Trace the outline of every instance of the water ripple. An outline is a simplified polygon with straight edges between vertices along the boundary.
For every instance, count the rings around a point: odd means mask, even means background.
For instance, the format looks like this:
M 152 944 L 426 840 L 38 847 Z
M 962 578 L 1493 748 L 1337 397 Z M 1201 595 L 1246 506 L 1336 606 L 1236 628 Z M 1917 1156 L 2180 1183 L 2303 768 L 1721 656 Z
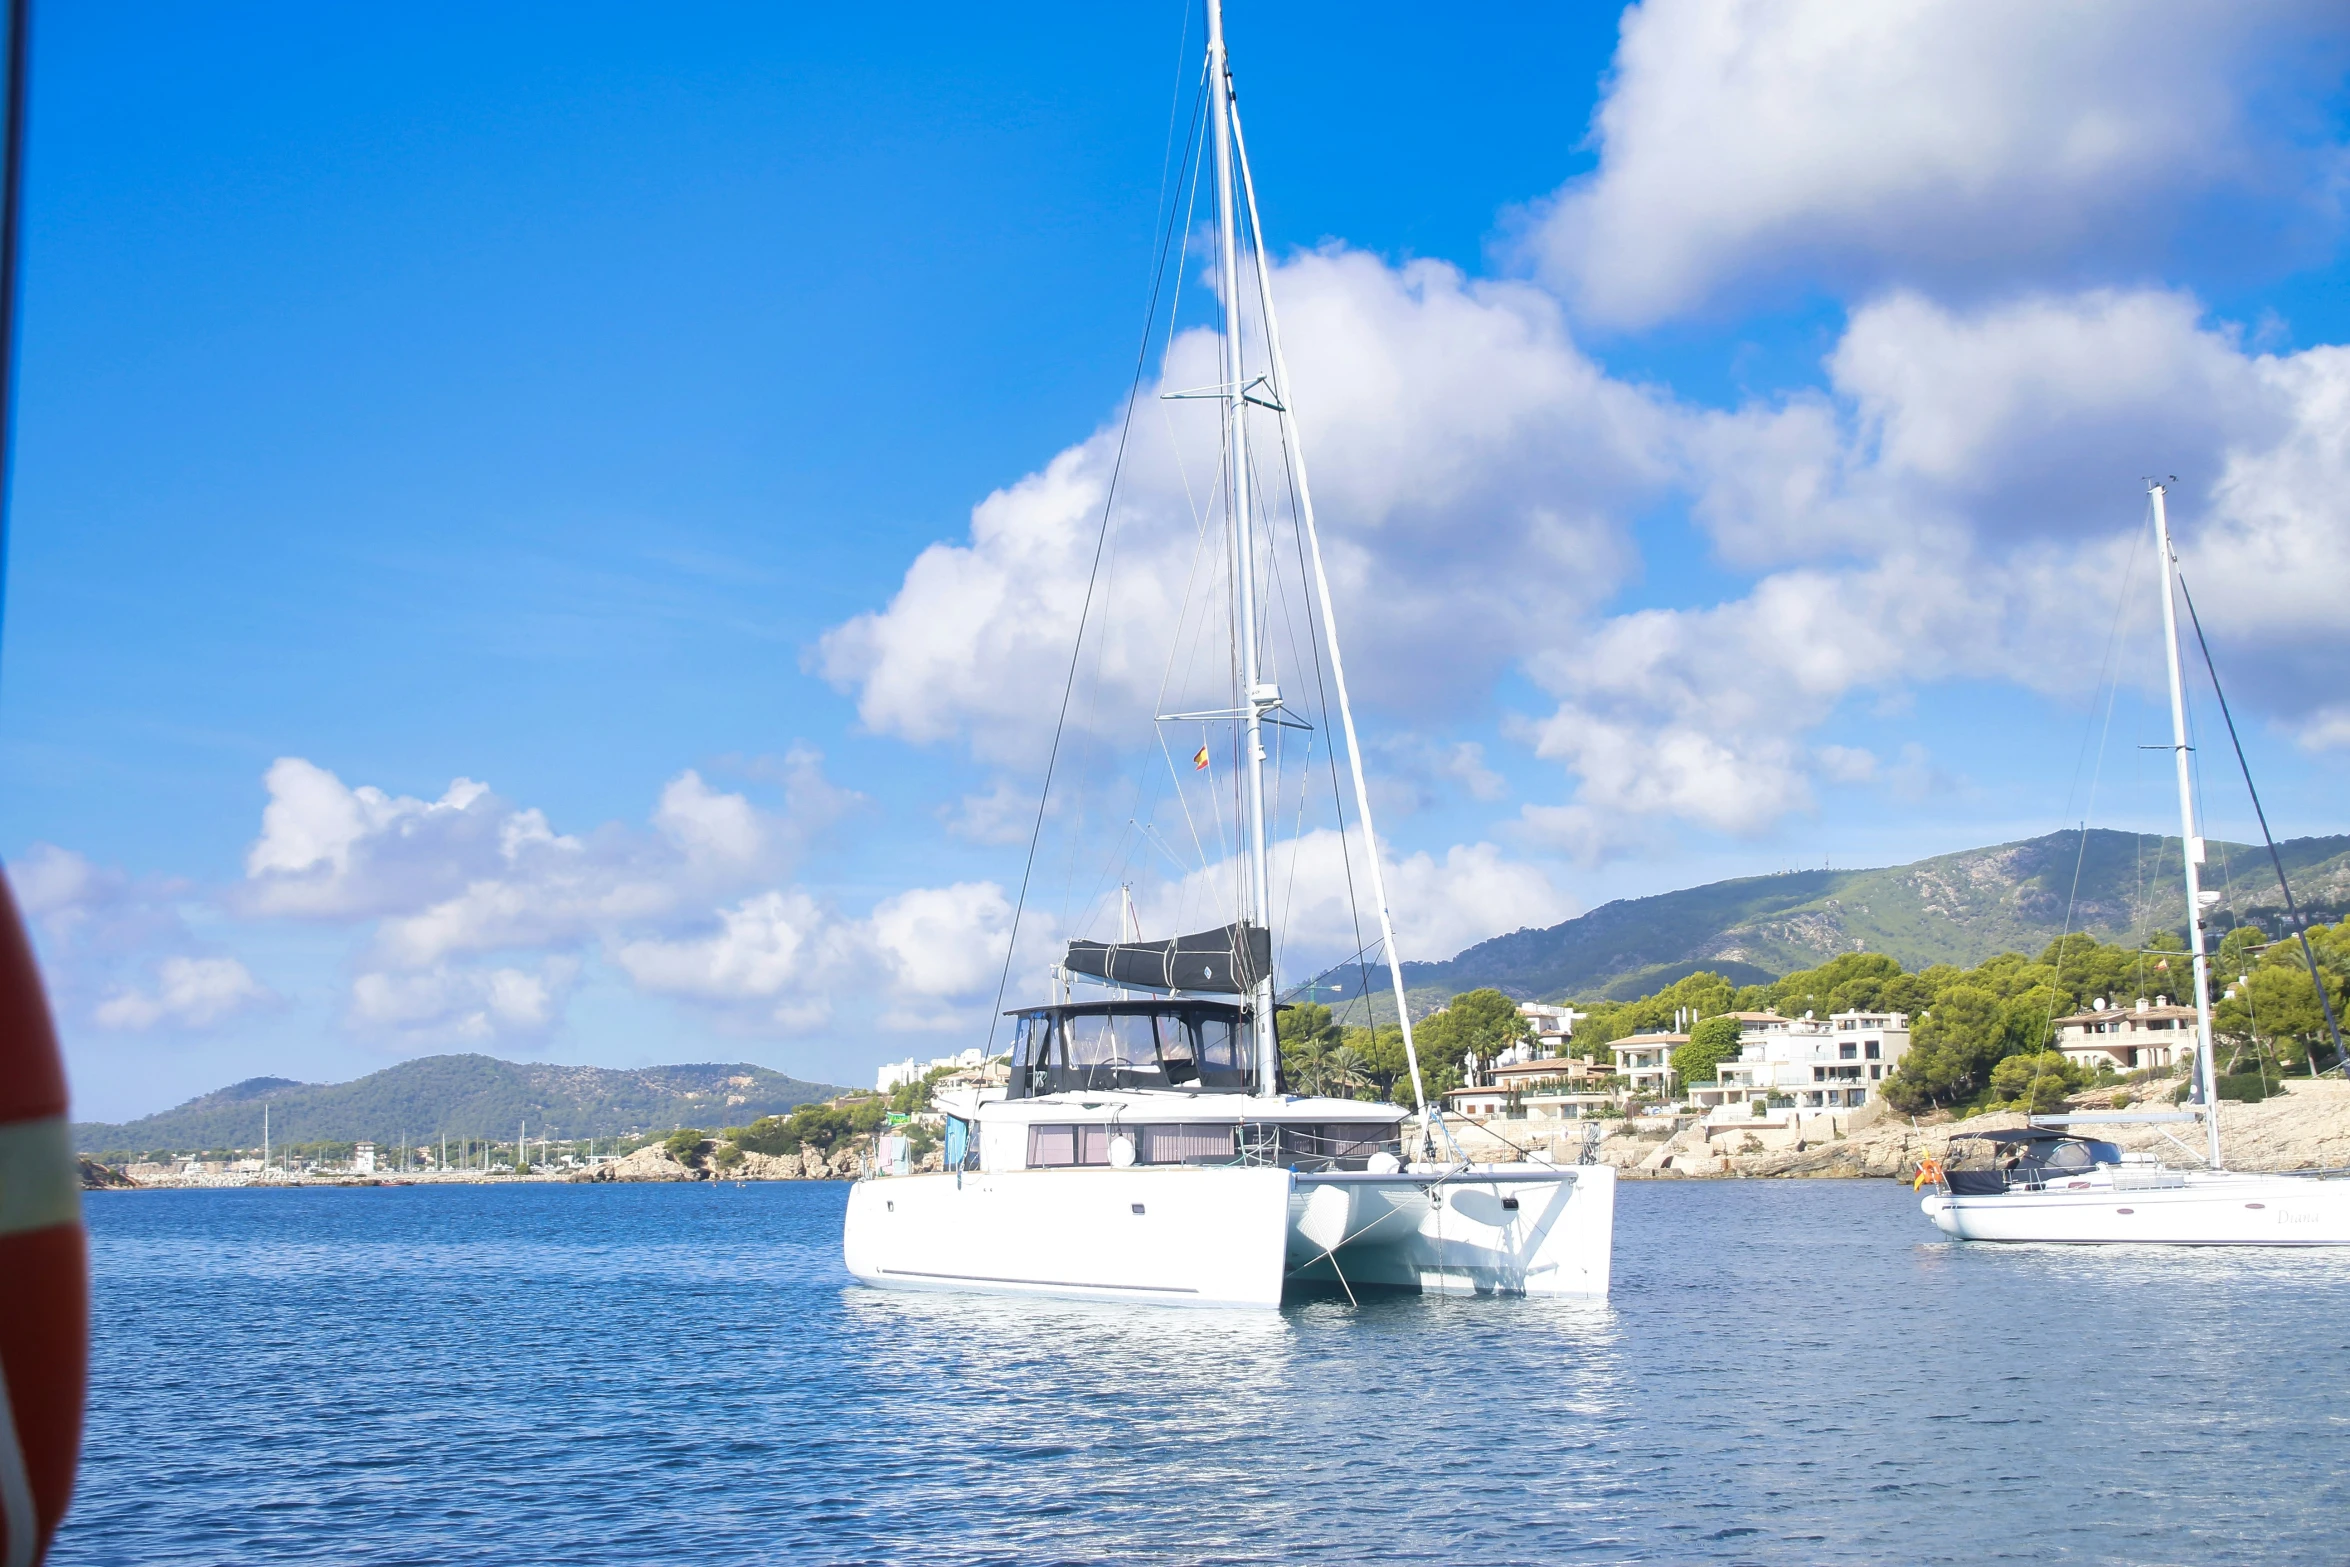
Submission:
M 1611 1302 L 1312 1300 L 1275 1314 L 1182 1312 L 863 1291 L 838 1261 L 843 1186 L 543 1187 L 94 1194 L 89 1205 L 97 1296 L 92 1426 L 79 1494 L 56 1563 L 860 1562 L 1515 1563 L 2217 1562 L 2350 1559 L 2340 1368 L 2350 1331 L 2350 1255 L 1965 1247 L 1933 1241 L 1905 1190 L 1883 1182 L 1629 1184 L 1621 1193 L 1617 1291 Z

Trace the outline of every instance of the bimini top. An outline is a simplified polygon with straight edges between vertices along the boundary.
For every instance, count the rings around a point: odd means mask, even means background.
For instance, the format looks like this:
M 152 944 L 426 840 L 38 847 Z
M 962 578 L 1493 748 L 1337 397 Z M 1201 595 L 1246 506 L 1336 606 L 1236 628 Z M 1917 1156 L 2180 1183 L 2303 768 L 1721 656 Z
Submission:
M 1061 1091 L 1149 1088 L 1242 1093 L 1255 1091 L 1247 1009 L 1235 1003 L 1177 998 L 1053 1004 L 1016 1009 L 1006 1014 L 1019 1020 L 1013 1048 L 1009 1099 L 1030 1098 Z
M 1951 1192 L 1958 1195 L 1992 1195 L 2012 1189 L 2037 1189 L 2052 1179 L 2085 1174 L 2096 1165 L 2119 1165 L 2122 1156 L 2118 1145 L 2048 1128 L 2022 1128 L 1955 1134 L 1950 1140 L 1944 1178 Z
M 2028 1127 L 2020 1128 L 1954 1133 L 1950 1141 L 1975 1140 L 2004 1144 L 2031 1144 L 2061 1141 L 2090 1141 L 2075 1134 L 2053 1128 Z

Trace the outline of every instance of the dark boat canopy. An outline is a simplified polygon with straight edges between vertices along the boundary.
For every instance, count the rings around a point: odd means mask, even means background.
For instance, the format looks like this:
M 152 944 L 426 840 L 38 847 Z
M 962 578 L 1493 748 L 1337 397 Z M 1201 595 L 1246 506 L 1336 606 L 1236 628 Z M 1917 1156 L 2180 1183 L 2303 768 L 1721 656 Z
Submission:
M 1994 1195 L 2011 1190 L 2041 1190 L 2049 1181 L 2087 1174 L 2094 1166 L 2120 1164 L 2121 1152 L 2118 1145 L 2055 1129 L 2026 1128 L 1956 1133 L 1949 1141 L 1944 1179 L 1953 1195 Z
M 1113 984 L 1171 992 L 1248 995 L 1271 970 L 1271 936 L 1267 928 L 1245 922 L 1158 942 L 1106 943 L 1078 940 L 1070 942 L 1063 965 L 1069 972 L 1101 979 Z

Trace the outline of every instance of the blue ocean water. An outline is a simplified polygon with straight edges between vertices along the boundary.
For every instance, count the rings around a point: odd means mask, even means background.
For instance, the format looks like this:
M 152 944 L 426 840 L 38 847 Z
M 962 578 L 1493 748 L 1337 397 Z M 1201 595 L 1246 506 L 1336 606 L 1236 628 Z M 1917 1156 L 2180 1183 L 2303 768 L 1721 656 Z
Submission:
M 1628 1183 L 1620 1189 L 1616 1292 L 1606 1305 L 1514 1300 L 1315 1301 L 1256 1316 L 893 1294 L 853 1286 L 838 1262 L 844 1185 L 559 1186 L 103 1193 L 89 1197 L 97 1308 L 91 1429 L 80 1487 L 55 1563 L 1352 1563 L 2221 1563 L 2350 1561 L 2350 1253 L 1972 1248 L 1942 1241 L 1893 1182 Z

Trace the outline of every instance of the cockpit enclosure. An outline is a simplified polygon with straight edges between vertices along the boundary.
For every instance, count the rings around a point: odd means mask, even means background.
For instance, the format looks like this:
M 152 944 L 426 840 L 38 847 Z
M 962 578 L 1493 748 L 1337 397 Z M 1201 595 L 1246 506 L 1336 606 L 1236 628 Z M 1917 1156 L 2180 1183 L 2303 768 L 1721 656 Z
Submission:
M 2037 1190 L 2050 1182 L 2087 1174 L 2095 1165 L 2119 1165 L 2122 1156 L 2118 1145 L 2045 1128 L 2022 1129 L 1960 1134 L 1951 1138 L 1944 1161 L 1945 1182 L 1953 1195 L 1995 1195 L 2011 1189 Z
M 1256 1090 L 1247 1008 L 1232 1003 L 1151 999 L 1038 1006 L 1017 1011 L 1009 1099 L 1031 1098 L 1066 1090 L 1171 1089 L 1221 1093 L 1247 1093 Z

